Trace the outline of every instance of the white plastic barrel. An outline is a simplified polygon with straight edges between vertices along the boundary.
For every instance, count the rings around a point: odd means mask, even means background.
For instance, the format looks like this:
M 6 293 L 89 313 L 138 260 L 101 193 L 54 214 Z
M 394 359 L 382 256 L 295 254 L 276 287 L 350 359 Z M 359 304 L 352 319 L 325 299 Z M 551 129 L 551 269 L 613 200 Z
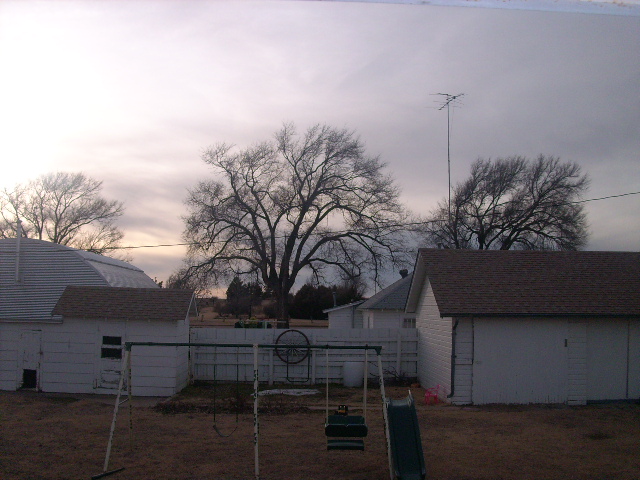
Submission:
M 364 367 L 364 362 L 349 361 L 343 363 L 343 385 L 347 387 L 363 387 Z

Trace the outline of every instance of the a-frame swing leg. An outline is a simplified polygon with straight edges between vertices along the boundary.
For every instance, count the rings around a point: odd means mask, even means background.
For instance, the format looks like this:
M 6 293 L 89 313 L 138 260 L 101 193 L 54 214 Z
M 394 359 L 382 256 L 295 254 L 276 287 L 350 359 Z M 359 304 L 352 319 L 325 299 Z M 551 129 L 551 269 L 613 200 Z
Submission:
M 384 424 L 387 448 L 390 480 L 394 480 L 394 472 L 391 448 L 390 432 L 388 419 L 386 394 L 384 384 L 384 372 L 382 364 L 382 358 L 379 350 L 377 355 L 378 365 L 378 373 L 380 380 L 380 389 Z
M 125 400 L 121 403 L 120 399 L 124 386 L 124 381 L 125 377 L 128 373 L 129 368 L 130 350 L 125 350 L 125 352 L 122 363 L 118 390 L 115 403 L 114 410 L 107 447 L 103 469 L 103 473 L 107 472 L 109 463 L 112 444 L 113 437 L 115 429 L 119 407 Z M 130 401 L 130 394 L 128 399 Z M 130 384 L 129 389 L 130 391 Z

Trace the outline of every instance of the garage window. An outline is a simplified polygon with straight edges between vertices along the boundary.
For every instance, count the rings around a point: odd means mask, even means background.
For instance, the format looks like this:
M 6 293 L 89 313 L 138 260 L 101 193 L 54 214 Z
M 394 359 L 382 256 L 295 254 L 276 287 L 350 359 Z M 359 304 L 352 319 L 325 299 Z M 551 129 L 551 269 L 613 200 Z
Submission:
M 118 336 L 102 336 L 101 358 L 116 359 L 122 359 L 122 337 Z

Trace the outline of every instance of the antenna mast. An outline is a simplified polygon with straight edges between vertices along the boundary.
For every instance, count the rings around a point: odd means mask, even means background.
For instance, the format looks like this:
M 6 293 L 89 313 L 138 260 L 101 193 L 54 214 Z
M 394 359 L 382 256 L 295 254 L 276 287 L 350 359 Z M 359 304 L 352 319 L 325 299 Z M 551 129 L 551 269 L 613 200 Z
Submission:
M 450 110 L 451 104 L 459 99 L 464 96 L 464 93 L 460 93 L 455 95 L 446 93 L 438 93 L 434 95 L 439 95 L 444 97 L 444 99 L 438 110 L 443 110 L 446 106 L 447 112 L 447 151 L 448 173 L 448 205 L 449 221 L 451 224 L 451 179 L 450 156 L 450 140 L 451 136 L 450 121 Z

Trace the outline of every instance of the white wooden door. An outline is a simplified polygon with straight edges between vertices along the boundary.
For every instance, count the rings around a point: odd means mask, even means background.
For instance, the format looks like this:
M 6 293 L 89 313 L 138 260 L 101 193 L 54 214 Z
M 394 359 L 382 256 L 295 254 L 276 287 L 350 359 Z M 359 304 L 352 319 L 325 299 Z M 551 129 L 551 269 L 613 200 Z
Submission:
M 122 366 L 122 360 L 124 353 L 124 347 L 126 328 L 125 322 L 106 322 L 99 325 L 97 343 L 98 347 L 97 356 L 96 380 L 95 385 L 97 389 L 117 390 L 121 374 Z
M 568 357 L 566 344 L 568 329 L 567 321 L 550 319 L 474 319 L 474 350 L 472 400 L 474 404 L 499 403 L 563 403 L 567 401 Z
M 22 332 L 20 338 L 20 349 L 17 384 L 17 388 L 39 388 L 40 380 L 41 346 L 41 336 L 42 332 L 39 330 L 28 330 Z
M 613 400 L 626 399 L 628 394 L 627 389 L 628 367 L 628 354 L 629 324 L 627 320 L 590 320 L 587 324 L 587 401 Z

